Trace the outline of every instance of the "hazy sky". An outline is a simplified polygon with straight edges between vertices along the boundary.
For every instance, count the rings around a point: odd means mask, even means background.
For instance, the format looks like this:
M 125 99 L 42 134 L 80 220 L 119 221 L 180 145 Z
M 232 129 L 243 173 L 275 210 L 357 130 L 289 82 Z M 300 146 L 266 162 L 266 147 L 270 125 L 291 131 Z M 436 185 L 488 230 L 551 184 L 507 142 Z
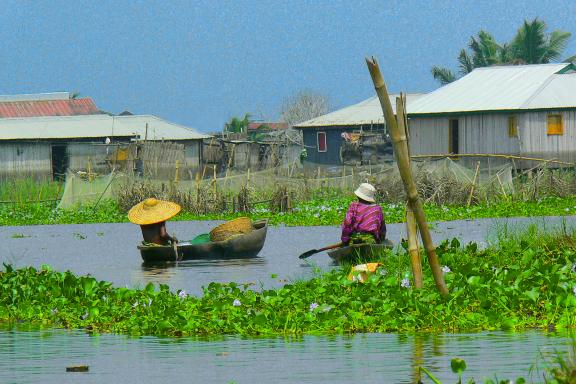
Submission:
M 309 89 L 328 95 L 333 110 L 353 104 L 373 95 L 372 84 L 364 60 L 368 54 L 377 57 L 390 91 L 424 92 L 438 87 L 429 71 L 433 64 L 456 68 L 456 56 L 472 35 L 483 29 L 493 33 L 499 42 L 510 40 L 524 19 L 538 16 L 549 24 L 549 30 L 560 29 L 576 33 L 576 1 L 348 1 L 108 1 L 36 1 L 32 2 L 1 0 L 0 40 L 2 44 L 0 94 L 77 91 L 83 96 L 91 96 L 100 108 L 117 114 L 126 109 L 138 114 L 152 114 L 204 131 L 220 130 L 227 119 L 249 112 L 255 117 L 277 119 L 283 100 L 300 90 Z M 576 35 L 566 49 L 566 56 L 576 54 Z

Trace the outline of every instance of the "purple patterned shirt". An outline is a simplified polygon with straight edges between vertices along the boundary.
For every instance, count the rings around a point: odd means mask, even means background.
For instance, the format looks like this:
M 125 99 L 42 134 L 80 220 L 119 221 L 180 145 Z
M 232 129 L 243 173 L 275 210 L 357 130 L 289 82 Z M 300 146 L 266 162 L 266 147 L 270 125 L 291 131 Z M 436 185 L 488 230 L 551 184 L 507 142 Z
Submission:
M 384 240 L 386 232 L 386 228 L 381 207 L 377 204 L 364 204 L 356 201 L 351 203 L 342 226 L 342 233 L 341 238 L 342 242 L 347 243 L 350 239 L 351 234 L 360 232 L 372 234 L 378 243 Z

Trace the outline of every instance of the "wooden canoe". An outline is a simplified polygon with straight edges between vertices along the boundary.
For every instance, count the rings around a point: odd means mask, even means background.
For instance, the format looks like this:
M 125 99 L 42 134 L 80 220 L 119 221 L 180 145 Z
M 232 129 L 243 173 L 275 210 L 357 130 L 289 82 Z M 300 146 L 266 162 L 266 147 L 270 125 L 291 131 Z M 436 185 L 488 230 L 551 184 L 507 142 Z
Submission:
M 392 241 L 385 239 L 383 244 L 353 244 L 331 250 L 327 252 L 330 257 L 334 262 L 339 264 L 343 262 L 371 261 L 381 256 L 383 250 L 388 249 L 392 249 L 394 245 Z
M 145 263 L 160 263 L 164 262 L 201 259 L 220 259 L 251 258 L 256 257 L 264 245 L 267 233 L 268 219 L 252 222 L 253 230 L 249 233 L 242 235 L 233 237 L 228 240 L 198 244 L 192 244 L 188 242 L 177 243 L 176 250 L 172 245 L 162 246 L 149 246 L 143 245 L 137 246 Z

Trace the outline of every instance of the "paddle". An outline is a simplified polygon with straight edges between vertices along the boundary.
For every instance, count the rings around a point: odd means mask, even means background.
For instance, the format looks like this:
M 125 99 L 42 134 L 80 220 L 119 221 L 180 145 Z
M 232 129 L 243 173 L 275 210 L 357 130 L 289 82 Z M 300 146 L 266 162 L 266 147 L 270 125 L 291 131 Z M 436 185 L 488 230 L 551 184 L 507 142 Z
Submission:
M 313 249 L 305 252 L 300 255 L 299 258 L 302 259 L 308 258 L 314 254 L 327 250 L 337 248 L 344 246 L 344 243 L 340 242 L 339 243 L 331 245 L 318 249 Z

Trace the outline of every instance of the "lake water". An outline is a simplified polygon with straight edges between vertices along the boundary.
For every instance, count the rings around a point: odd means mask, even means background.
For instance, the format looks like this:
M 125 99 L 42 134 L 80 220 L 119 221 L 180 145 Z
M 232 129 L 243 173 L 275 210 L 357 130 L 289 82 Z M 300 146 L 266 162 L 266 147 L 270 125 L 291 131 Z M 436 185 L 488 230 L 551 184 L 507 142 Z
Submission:
M 319 253 L 305 260 L 298 259 L 298 255 L 306 251 L 338 242 L 340 231 L 338 227 L 270 227 L 264 247 L 257 258 L 245 260 L 205 260 L 182 262 L 175 266 L 152 268 L 143 266 L 139 252 L 136 247 L 142 239 L 139 227 L 128 223 L 112 224 L 61 225 L 41 226 L 0 227 L 0 263 L 10 263 L 16 266 L 39 266 L 47 264 L 60 271 L 70 270 L 79 275 L 90 274 L 100 280 L 110 281 L 117 286 L 142 287 L 149 282 L 169 284 L 174 290 L 183 289 L 192 294 L 201 294 L 201 287 L 213 281 L 246 283 L 251 282 L 269 287 L 278 287 L 290 280 L 311 277 L 314 265 L 324 269 L 334 267 L 326 253 Z M 432 235 L 435 242 L 456 237 L 463 243 L 474 241 L 484 244 L 495 236 L 497 229 L 505 225 L 522 228 L 530 223 L 551 228 L 560 225 L 564 219 L 571 226 L 575 221 L 574 215 L 563 218 L 502 219 L 490 219 L 471 221 L 458 221 L 433 224 Z M 205 233 L 221 222 L 197 222 L 168 222 L 168 231 L 182 240 L 191 238 L 200 233 Z M 405 236 L 404 224 L 388 224 L 388 238 L 397 243 Z
M 299 338 L 250 338 L 224 337 L 211 339 L 139 337 L 135 338 L 119 335 L 90 335 L 80 331 L 0 329 L 0 383 L 7 383 L 183 383 L 323 383 L 416 383 L 417 367 L 423 365 L 446 384 L 458 381 L 450 370 L 450 361 L 454 356 L 465 359 L 468 367 L 464 377 L 478 380 L 497 376 L 501 379 L 507 378 L 528 377 L 532 365 L 543 367 L 542 355 L 551 357 L 555 350 L 567 351 L 569 339 L 560 335 L 535 332 L 514 333 L 494 332 L 463 334 L 422 334 L 410 335 L 388 334 L 358 334 L 350 336 L 306 336 Z M 73 365 L 89 365 L 89 373 L 65 373 L 65 367 Z M 541 372 L 534 372 L 534 379 L 542 376 Z
M 205 383 L 374 383 L 415 383 L 415 367 L 421 364 L 449 383 L 457 381 L 450 371 L 450 358 L 463 357 L 468 363 L 467 377 L 484 378 L 497 374 L 501 379 L 526 375 L 531 365 L 538 361 L 541 352 L 567 349 L 568 339 L 560 335 L 535 332 L 514 333 L 492 332 L 465 334 L 361 334 L 349 336 L 305 336 L 301 338 L 249 338 L 227 337 L 209 339 L 144 337 L 132 338 L 121 335 L 90 335 L 80 331 L 54 330 L 36 330 L 0 327 L 0 383 L 172 383 L 176 382 Z M 339 227 L 271 227 L 264 247 L 258 258 L 249 260 L 201 261 L 185 262 L 163 268 L 143 267 L 136 245 L 142 240 L 139 228 L 130 224 L 91 224 L 42 226 L 0 227 L 0 262 L 21 266 L 48 264 L 56 270 L 70 270 L 77 274 L 90 274 L 99 279 L 110 281 L 117 286 L 141 287 L 150 282 L 167 284 L 173 289 L 183 289 L 193 294 L 201 294 L 201 287 L 212 281 L 254 282 L 267 287 L 280 286 L 290 280 L 310 277 L 314 266 L 325 269 L 334 267 L 324 252 L 303 261 L 296 257 L 303 251 L 338 242 Z M 463 242 L 475 241 L 484 246 L 502 224 L 519 228 L 532 223 L 551 228 L 565 221 L 573 226 L 574 217 L 561 218 L 463 221 L 433 224 L 434 242 L 457 237 Z M 192 238 L 197 234 L 207 232 L 219 222 L 170 222 L 167 229 L 181 239 Z M 389 238 L 396 242 L 405 237 L 403 224 L 389 225 Z M 89 364 L 89 373 L 65 373 L 65 366 Z

